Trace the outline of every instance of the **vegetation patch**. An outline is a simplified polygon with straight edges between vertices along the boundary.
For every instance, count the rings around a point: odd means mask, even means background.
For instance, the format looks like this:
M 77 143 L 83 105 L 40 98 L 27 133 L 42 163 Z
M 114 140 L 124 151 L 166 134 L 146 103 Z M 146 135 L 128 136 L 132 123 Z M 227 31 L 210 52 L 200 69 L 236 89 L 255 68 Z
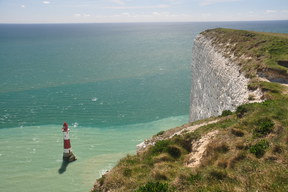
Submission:
M 220 153 L 227 153 L 229 151 L 229 147 L 227 143 L 221 143 L 215 147 L 215 150 Z
M 167 150 L 168 154 L 170 154 L 173 158 L 177 158 L 176 159 L 180 157 L 182 153 L 181 150 L 181 148 L 175 145 L 171 145 L 173 146 L 168 146 Z
M 145 185 L 140 187 L 134 192 L 172 192 L 169 188 L 168 184 L 167 183 L 153 182 L 149 182 Z
M 189 182 L 189 183 L 194 184 L 197 182 L 201 181 L 203 178 L 203 176 L 199 173 L 191 173 L 187 179 Z
M 263 118 L 257 121 L 257 126 L 254 130 L 254 135 L 258 137 L 261 137 L 266 135 L 272 132 L 273 131 L 274 123 L 271 119 L 267 118 Z
M 245 159 L 246 157 L 246 152 L 239 152 L 229 160 L 228 165 L 229 168 L 234 168 L 236 164 L 237 163 Z
M 166 152 L 168 148 L 168 147 L 171 143 L 171 141 L 169 140 L 161 140 L 157 142 L 156 143 L 152 148 L 151 151 L 151 155 L 157 155 L 163 152 Z
M 231 131 L 232 134 L 238 137 L 243 137 L 244 136 L 244 132 L 241 130 L 234 128 L 232 128 Z
M 279 145 L 275 145 L 273 149 L 273 153 L 277 153 L 280 154 L 282 153 L 284 149 L 283 150 L 283 146 Z
M 175 143 L 176 143 L 188 152 L 191 152 L 192 142 L 197 140 L 201 138 L 200 134 L 196 133 L 198 132 L 194 132 L 192 133 L 187 133 L 180 135 L 174 136 L 173 141 Z
M 123 171 L 123 176 L 127 177 L 131 177 L 132 173 L 132 170 L 128 168 L 125 168 Z
M 157 133 L 156 136 L 159 136 L 164 134 L 165 132 L 166 131 L 161 131 Z
M 247 109 L 246 105 L 242 105 L 238 106 L 236 110 L 236 114 L 238 118 L 242 118 L 245 114 L 246 113 L 248 112 L 248 107 Z
M 224 110 L 221 115 L 222 117 L 232 115 L 232 112 L 229 110 Z
M 269 146 L 269 142 L 265 140 L 262 140 L 260 141 L 254 145 L 251 146 L 249 150 L 252 153 L 258 158 L 260 158 L 265 154 L 266 150 Z
M 170 155 L 166 153 L 163 153 L 159 155 L 155 157 L 154 157 L 153 161 L 156 163 L 160 162 L 164 162 L 173 161 L 173 159 Z
M 223 180 L 228 177 L 227 172 L 225 170 L 217 169 L 212 169 L 209 173 L 212 178 L 215 179 L 219 180 Z

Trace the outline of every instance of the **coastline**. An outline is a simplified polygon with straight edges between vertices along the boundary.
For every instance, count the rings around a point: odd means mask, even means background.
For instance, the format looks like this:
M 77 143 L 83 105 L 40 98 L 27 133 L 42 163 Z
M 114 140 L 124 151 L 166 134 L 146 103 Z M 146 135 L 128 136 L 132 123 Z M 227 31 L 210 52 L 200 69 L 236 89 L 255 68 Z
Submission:
M 203 190 L 208 191 L 215 191 L 220 190 L 233 191 L 243 189 L 250 191 L 254 189 L 263 190 L 268 188 L 274 190 L 278 189 L 283 190 L 288 186 L 284 183 L 278 183 L 276 187 L 274 183 L 281 179 L 287 179 L 287 164 L 287 150 L 287 145 L 288 131 L 287 127 L 288 111 L 288 91 L 287 86 L 267 80 L 263 81 L 258 75 L 275 68 L 273 76 L 278 81 L 283 75 L 288 78 L 287 67 L 276 65 L 279 58 L 288 57 L 288 34 L 283 38 L 278 35 L 276 40 L 272 35 L 255 32 L 219 28 L 211 30 L 207 30 L 201 33 L 206 36 L 205 40 L 211 48 L 209 37 L 213 41 L 212 46 L 222 50 L 219 63 L 221 67 L 238 65 L 242 68 L 236 67 L 235 73 L 224 70 L 214 70 L 216 64 L 213 58 L 217 57 L 213 48 L 195 55 L 200 62 L 195 64 L 202 76 L 192 80 L 198 82 L 192 85 L 192 91 L 195 86 L 200 85 L 197 93 L 199 100 L 205 103 L 202 107 L 191 106 L 191 113 L 199 113 L 199 109 L 207 113 L 210 118 L 197 121 L 156 134 L 150 139 L 138 144 L 138 155 L 128 155 L 120 160 L 116 166 L 97 180 L 91 192 L 122 191 L 146 191 L 151 188 L 158 190 L 165 188 L 164 191 L 179 190 L 187 192 Z M 228 103 L 236 101 L 234 108 L 221 108 L 222 111 L 213 110 L 213 106 L 221 105 L 221 100 L 213 100 L 213 93 L 209 93 L 210 89 L 205 86 L 206 81 L 212 84 L 212 90 L 217 90 L 221 86 L 225 85 L 225 79 L 231 80 L 228 75 L 232 75 L 233 81 L 241 84 L 226 90 L 224 94 L 233 95 L 227 99 Z M 205 44 L 200 45 L 200 50 L 205 49 Z M 273 49 L 279 43 L 277 53 Z M 259 51 L 258 55 L 251 55 L 254 51 Z M 249 49 L 240 49 L 244 46 L 252 47 Z M 226 46 L 222 46 L 221 41 L 227 42 Z M 224 58 L 231 57 L 233 62 Z M 212 95 L 212 101 L 207 98 Z M 212 114 L 208 111 L 212 107 Z M 259 43 L 264 48 L 259 48 Z M 212 68 L 211 72 L 205 72 Z M 231 83 L 227 82 L 228 88 Z M 236 94 L 232 93 L 234 88 Z M 210 76 L 215 77 L 209 80 Z

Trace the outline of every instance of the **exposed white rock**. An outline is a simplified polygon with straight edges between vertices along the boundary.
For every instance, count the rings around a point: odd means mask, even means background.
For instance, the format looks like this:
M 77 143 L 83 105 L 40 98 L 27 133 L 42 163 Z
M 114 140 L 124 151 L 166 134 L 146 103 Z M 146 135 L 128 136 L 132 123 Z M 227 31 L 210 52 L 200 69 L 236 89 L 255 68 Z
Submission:
M 200 120 L 208 117 L 221 115 L 224 109 L 233 111 L 240 105 L 249 102 L 249 95 L 259 100 L 262 94 L 259 90 L 252 92 L 248 90 L 248 86 L 249 79 L 244 76 L 240 71 L 240 67 L 230 59 L 223 56 L 228 53 L 223 50 L 214 47 L 211 40 L 200 34 L 196 38 L 194 42 L 193 52 L 192 71 L 191 103 L 190 104 L 190 121 Z
M 206 151 L 208 145 L 216 136 L 219 132 L 218 130 L 214 130 L 214 131 L 208 133 L 200 139 L 197 141 L 192 143 L 192 151 L 188 156 L 188 161 L 186 162 L 186 166 L 189 167 L 194 168 L 200 165 L 204 154 Z

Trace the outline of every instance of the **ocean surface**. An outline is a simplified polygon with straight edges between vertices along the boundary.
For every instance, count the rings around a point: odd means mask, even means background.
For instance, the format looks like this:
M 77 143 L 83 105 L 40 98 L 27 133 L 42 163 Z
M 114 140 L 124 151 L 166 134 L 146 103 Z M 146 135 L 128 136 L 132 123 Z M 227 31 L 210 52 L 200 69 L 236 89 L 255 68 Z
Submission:
M 270 32 L 288 33 L 288 21 L 259 21 L 253 22 L 157 23 L 87 24 L 47 24 L 43 25 L 15 24 L 0 24 L 0 171 L 0 191 L 11 192 L 19 191 L 26 192 L 46 192 L 55 191 L 72 192 L 89 191 L 92 187 L 95 180 L 112 167 L 123 157 L 127 154 L 135 154 L 136 145 L 160 131 L 179 126 L 188 122 L 190 85 L 191 79 L 190 71 L 193 40 L 198 33 L 208 28 L 223 27 Z M 59 173 L 62 164 L 63 140 L 61 129 L 64 121 L 68 123 L 71 130 L 70 137 L 73 150 L 78 160 L 68 165 L 65 170 Z

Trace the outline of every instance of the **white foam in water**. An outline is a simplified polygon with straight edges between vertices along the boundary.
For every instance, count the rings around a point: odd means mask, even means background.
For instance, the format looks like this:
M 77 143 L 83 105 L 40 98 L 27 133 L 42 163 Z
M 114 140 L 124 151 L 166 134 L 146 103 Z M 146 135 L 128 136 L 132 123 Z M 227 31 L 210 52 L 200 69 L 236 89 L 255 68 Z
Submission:
M 73 124 L 74 129 L 75 128 L 78 127 L 79 124 L 76 122 L 74 123 Z
M 99 98 L 93 97 L 91 100 L 91 101 L 96 102 L 98 99 Z
M 99 172 L 99 177 L 100 177 L 105 174 L 114 167 L 112 166 L 114 165 L 110 164 L 104 169 L 101 169 Z

